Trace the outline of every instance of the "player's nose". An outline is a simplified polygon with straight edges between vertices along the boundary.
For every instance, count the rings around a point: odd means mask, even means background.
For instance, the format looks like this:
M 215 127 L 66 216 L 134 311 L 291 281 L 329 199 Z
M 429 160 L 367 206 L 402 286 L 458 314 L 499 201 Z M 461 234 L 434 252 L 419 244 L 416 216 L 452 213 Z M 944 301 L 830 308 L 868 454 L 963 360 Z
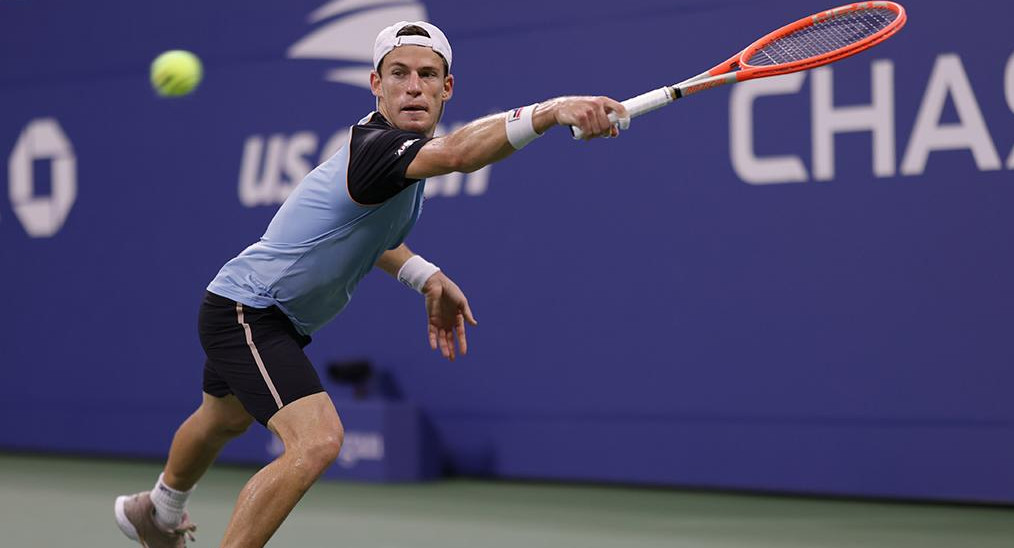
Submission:
M 418 74 L 412 72 L 407 81 L 406 89 L 410 94 L 417 95 L 422 92 L 421 80 Z

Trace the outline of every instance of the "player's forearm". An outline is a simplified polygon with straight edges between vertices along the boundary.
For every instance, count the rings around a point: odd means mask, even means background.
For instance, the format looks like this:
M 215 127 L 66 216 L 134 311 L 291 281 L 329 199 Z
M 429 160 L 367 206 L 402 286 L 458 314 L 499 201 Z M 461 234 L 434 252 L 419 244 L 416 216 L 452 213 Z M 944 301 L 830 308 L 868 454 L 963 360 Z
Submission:
M 454 171 L 471 172 L 505 158 L 515 151 L 507 139 L 504 118 L 505 114 L 499 113 L 476 120 L 431 143 L 447 150 L 454 160 Z
M 399 270 L 409 258 L 415 254 L 403 244 L 392 250 L 385 251 L 376 262 L 376 266 L 396 278 Z
M 534 109 L 530 106 L 504 113 L 492 115 L 472 122 L 445 136 L 427 142 L 419 152 L 406 171 L 406 176 L 415 180 L 457 171 L 470 172 L 505 158 L 539 136 L 554 125 L 571 125 L 579 127 L 587 139 L 603 136 L 617 136 L 618 130 L 608 116 L 611 111 L 619 117 L 626 117 L 626 110 L 622 104 L 606 97 L 559 97 L 538 104 Z
M 509 111 L 488 116 L 472 122 L 462 127 L 443 138 L 443 145 L 458 152 L 457 157 L 460 163 L 456 171 L 470 172 L 504 159 L 515 151 L 507 136 L 505 117 L 511 115 Z M 532 125 L 536 132 L 541 134 L 558 124 L 556 116 L 560 99 L 551 99 L 539 104 L 532 115 Z
M 380 256 L 375 265 L 391 275 L 399 281 L 417 291 L 424 294 L 428 292 L 433 278 L 443 277 L 439 268 L 411 251 L 406 245 L 402 244 L 393 250 L 387 250 Z

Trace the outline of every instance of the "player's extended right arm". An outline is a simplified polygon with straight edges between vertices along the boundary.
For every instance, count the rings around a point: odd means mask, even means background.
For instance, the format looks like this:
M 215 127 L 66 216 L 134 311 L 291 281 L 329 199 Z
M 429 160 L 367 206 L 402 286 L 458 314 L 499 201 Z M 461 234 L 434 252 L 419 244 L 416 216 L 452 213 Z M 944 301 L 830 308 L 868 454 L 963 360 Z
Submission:
M 471 172 L 503 159 L 516 151 L 507 138 L 505 119 L 508 113 L 499 113 L 476 120 L 447 135 L 429 141 L 420 150 L 406 170 L 406 178 L 421 179 L 453 172 Z M 539 103 L 532 115 L 532 126 L 537 133 L 542 134 L 554 125 L 578 126 L 587 139 L 603 136 L 616 136 L 618 131 L 608 117 L 609 112 L 615 112 L 620 119 L 627 116 L 626 109 L 618 102 L 607 97 L 562 97 Z

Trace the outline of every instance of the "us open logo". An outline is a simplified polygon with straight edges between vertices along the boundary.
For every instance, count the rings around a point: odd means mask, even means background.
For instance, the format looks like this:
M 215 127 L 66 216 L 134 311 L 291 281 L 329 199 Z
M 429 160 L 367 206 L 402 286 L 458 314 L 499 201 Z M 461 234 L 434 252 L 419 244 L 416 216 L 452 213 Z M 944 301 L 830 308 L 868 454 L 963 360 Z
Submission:
M 323 76 L 324 81 L 370 90 L 369 83 L 375 37 L 380 30 L 398 21 L 428 20 L 424 5 L 415 1 L 367 0 L 332 0 L 308 14 L 308 22 L 315 27 L 287 49 L 286 57 L 296 60 L 332 60 L 337 66 L 328 69 Z M 269 132 L 247 136 L 244 144 L 239 177 L 238 193 L 241 204 L 247 207 L 270 206 L 282 203 L 292 190 L 314 166 L 325 161 L 348 141 L 348 127 L 341 127 L 328 136 L 309 130 L 289 134 Z M 468 174 L 452 173 L 427 179 L 425 193 L 426 198 L 442 197 L 479 196 L 487 192 L 491 165 Z M 461 126 L 463 122 L 437 125 L 436 135 L 442 135 Z M 349 120 L 356 120 L 364 114 L 364 107 L 347 113 Z M 362 105 L 368 109 L 372 97 L 365 95 Z

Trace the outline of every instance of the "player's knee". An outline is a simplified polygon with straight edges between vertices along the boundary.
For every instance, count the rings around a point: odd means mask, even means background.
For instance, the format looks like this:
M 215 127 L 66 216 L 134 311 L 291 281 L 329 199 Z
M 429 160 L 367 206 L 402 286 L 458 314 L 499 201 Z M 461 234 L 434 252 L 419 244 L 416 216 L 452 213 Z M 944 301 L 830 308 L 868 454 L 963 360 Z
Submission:
M 341 449 L 344 439 L 344 429 L 339 425 L 323 431 L 314 436 L 306 449 L 306 457 L 312 462 L 321 470 L 331 465 L 337 458 Z
M 342 447 L 344 440 L 344 431 L 342 427 L 338 426 L 319 439 L 317 450 L 320 461 L 329 465 L 336 460 Z
M 220 433 L 227 436 L 234 437 L 241 435 L 249 428 L 253 421 L 253 418 L 248 416 L 242 416 L 238 417 L 229 417 L 219 422 L 218 426 Z
M 230 438 L 235 437 L 245 432 L 249 427 L 254 419 L 246 413 L 228 412 L 224 412 L 219 409 L 214 409 L 202 408 L 199 412 L 203 418 L 203 420 L 213 434 L 217 436 L 222 436 Z

